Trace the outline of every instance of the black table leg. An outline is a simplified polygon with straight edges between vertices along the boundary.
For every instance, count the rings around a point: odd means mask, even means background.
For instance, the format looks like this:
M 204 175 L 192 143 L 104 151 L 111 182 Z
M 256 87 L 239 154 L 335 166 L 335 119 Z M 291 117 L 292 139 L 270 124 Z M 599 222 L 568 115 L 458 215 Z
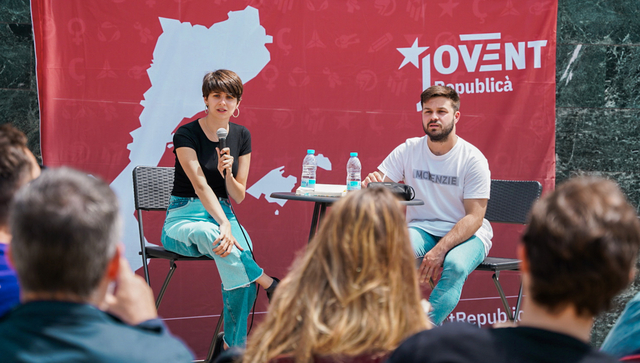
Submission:
M 328 206 L 324 203 L 321 203 L 320 214 L 318 220 L 318 224 L 319 226 L 321 222 L 324 217 L 327 207 Z
M 312 240 L 315 234 L 317 226 L 319 222 L 319 217 L 320 217 L 319 213 L 321 208 L 321 203 L 316 202 L 315 204 L 314 202 L 314 210 L 309 236 L 309 242 Z

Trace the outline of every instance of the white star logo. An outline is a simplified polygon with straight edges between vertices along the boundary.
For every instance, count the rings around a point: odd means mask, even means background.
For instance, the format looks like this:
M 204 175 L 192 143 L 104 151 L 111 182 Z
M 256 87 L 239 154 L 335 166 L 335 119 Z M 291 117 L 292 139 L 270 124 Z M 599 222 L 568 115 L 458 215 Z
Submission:
M 418 38 L 416 38 L 413 44 L 410 48 L 397 48 L 398 51 L 405 57 L 402 63 L 398 69 L 400 69 L 407 64 L 411 63 L 417 68 L 419 68 L 419 55 L 430 47 L 418 47 Z

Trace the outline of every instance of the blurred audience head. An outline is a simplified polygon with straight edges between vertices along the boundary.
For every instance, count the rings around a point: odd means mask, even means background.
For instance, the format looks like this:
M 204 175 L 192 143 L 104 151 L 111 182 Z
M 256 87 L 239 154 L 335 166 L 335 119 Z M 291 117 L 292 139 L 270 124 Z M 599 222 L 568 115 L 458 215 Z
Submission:
M 31 153 L 26 146 L 26 136 L 21 132 L 8 124 L 0 125 L 0 227 L 7 226 L 8 220 L 9 205 L 13 196 L 20 187 L 32 179 L 37 176 L 34 167 L 35 158 Z M 37 170 L 39 175 L 39 166 Z
M 114 193 L 104 181 L 68 168 L 48 169 L 38 178 L 19 190 L 15 196 L 10 211 L 10 226 L 12 233 L 11 255 L 23 292 L 34 293 L 54 298 L 61 295 L 75 297 L 80 300 L 87 301 L 95 291 L 104 276 L 109 261 L 115 256 L 120 230 L 117 199 Z
M 579 177 L 563 183 L 533 206 L 530 216 L 530 220 L 522 239 L 525 253 L 523 264 L 529 277 L 528 288 L 534 302 L 553 313 L 572 306 L 579 316 L 592 317 L 609 308 L 613 297 L 628 285 L 632 278 L 640 244 L 640 224 L 635 208 L 630 205 L 615 182 L 593 177 Z
M 265 362 L 279 355 L 290 355 L 298 362 L 308 362 L 315 356 L 356 356 L 364 354 L 386 354 L 407 337 L 431 326 L 420 302 L 420 295 L 413 256 L 403 211 L 396 197 L 385 188 L 370 188 L 350 193 L 335 204 L 323 222 L 319 231 L 302 256 L 297 259 L 291 271 L 280 284 L 271 303 L 267 317 L 250 339 L 245 361 Z
M 36 158 L 27 146 L 27 138 L 25 134 L 10 124 L 2 124 L 0 127 L 0 144 L 8 144 L 18 148 L 22 149 L 29 161 L 30 165 L 31 179 L 35 179 L 39 176 L 41 172 L 41 168 Z

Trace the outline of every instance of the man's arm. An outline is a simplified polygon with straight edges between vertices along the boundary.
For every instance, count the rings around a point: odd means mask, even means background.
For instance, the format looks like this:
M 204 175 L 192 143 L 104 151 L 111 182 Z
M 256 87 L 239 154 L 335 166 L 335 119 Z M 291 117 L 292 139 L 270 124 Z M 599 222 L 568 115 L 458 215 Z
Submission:
M 367 175 L 367 176 L 362 182 L 362 187 L 367 187 L 370 182 L 398 182 L 404 179 L 404 154 L 406 153 L 407 145 L 406 142 L 396 147 L 383 161 L 380 165 L 377 170 Z
M 440 273 L 441 269 L 446 253 L 453 248 L 473 236 L 482 225 L 487 206 L 488 199 L 464 199 L 463 201 L 465 212 L 465 216 L 457 222 L 449 232 L 439 240 L 435 247 L 428 252 L 424 257 L 418 273 L 421 282 L 425 282 L 437 278 Z

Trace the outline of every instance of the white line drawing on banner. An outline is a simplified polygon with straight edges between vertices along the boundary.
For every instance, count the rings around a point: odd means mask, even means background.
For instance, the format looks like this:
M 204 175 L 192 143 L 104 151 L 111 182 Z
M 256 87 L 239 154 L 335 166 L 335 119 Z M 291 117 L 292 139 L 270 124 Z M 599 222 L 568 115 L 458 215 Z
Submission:
M 318 154 L 316 158 L 317 166 L 325 170 L 331 171 L 332 169 L 332 164 L 329 158 L 324 156 L 323 154 Z
M 166 18 L 159 18 L 162 30 L 154 49 L 152 65 L 147 71 L 152 86 L 145 92 L 141 104 L 144 108 L 139 118 L 141 127 L 131 132 L 133 142 L 128 145 L 130 162 L 110 185 L 119 197 L 124 224 L 123 242 L 126 246 L 125 256 L 134 270 L 141 267 L 142 263 L 138 254 L 139 248 L 137 224 L 134 214 L 134 207 L 132 181 L 132 170 L 139 165 L 154 166 L 158 164 L 172 138 L 172 134 L 182 119 L 191 117 L 204 109 L 201 91 L 202 79 L 206 72 L 218 69 L 230 69 L 236 72 L 245 84 L 255 77 L 270 61 L 270 54 L 265 44 L 272 43 L 273 39 L 260 24 L 258 9 L 248 6 L 244 10 L 228 12 L 228 20 L 213 24 L 210 28 Z
M 247 193 L 258 199 L 263 195 L 269 203 L 276 203 L 282 207 L 288 200 L 271 198 L 270 196 L 272 192 L 292 191 L 295 187 L 297 183 L 297 177 L 290 175 L 283 178 L 284 166 L 281 166 L 272 170 L 247 189 Z M 326 157 L 322 154 L 318 154 L 316 158 L 317 165 L 318 167 L 328 171 L 332 170 L 332 164 L 329 158 Z M 274 214 L 279 216 L 279 212 L 277 209 Z
M 282 207 L 287 201 L 283 199 L 270 198 L 271 193 L 274 192 L 286 190 L 291 191 L 295 186 L 297 182 L 297 177 L 290 175 L 283 178 L 284 166 L 281 166 L 272 170 L 247 189 L 247 193 L 256 198 L 258 200 L 263 193 L 266 200 L 270 203 L 277 203 Z M 277 210 L 275 214 L 278 214 Z
M 431 54 L 426 54 L 419 63 L 419 57 L 430 47 L 419 47 L 417 37 L 411 47 L 396 48 L 404 57 L 399 69 L 410 63 L 420 70 L 422 66 L 422 78 L 423 90 L 433 85 L 446 85 L 455 89 L 459 93 L 478 93 L 509 92 L 513 91 L 513 82 L 505 75 L 504 81 L 493 77 L 478 78 L 462 83 L 446 83 L 437 79 L 432 83 L 431 66 L 439 75 L 448 75 L 457 71 L 462 62 L 468 73 L 483 72 L 510 71 L 515 69 L 520 70 L 526 69 L 526 56 L 528 52 L 533 52 L 533 67 L 537 69 L 542 67 L 542 48 L 547 46 L 548 40 L 541 40 L 514 42 L 496 42 L 484 43 L 488 41 L 498 41 L 502 39 L 502 33 L 459 34 L 459 39 L 463 42 L 471 42 L 472 51 L 470 52 L 467 44 L 461 44 L 456 47 L 448 44 L 441 45 Z M 415 106 L 418 112 L 422 111 L 422 106 L 419 101 Z M 477 70 L 479 61 L 483 63 Z M 484 53 L 480 61 L 480 56 L 483 52 L 484 47 Z

